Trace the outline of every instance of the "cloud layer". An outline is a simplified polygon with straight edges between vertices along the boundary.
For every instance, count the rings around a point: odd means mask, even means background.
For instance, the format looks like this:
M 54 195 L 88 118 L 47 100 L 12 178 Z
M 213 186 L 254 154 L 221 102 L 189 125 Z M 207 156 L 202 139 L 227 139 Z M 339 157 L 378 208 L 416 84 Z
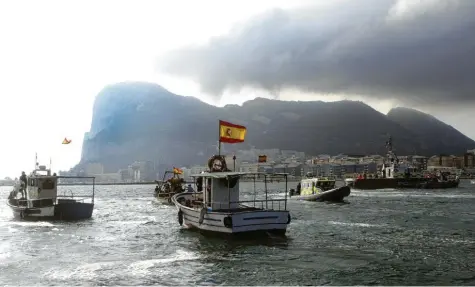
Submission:
M 203 91 L 219 97 L 225 90 L 246 87 L 262 88 L 271 92 L 276 92 L 288 88 L 323 94 L 362 95 L 377 99 L 397 99 L 403 102 L 423 106 L 452 103 L 462 104 L 475 103 L 475 1 L 471 0 L 391 0 L 334 0 L 331 6 L 312 5 L 291 10 L 276 9 L 259 16 L 239 27 L 235 27 L 229 34 L 212 39 L 204 46 L 191 46 L 170 52 L 160 58 L 157 67 L 160 72 L 192 79 L 200 84 Z

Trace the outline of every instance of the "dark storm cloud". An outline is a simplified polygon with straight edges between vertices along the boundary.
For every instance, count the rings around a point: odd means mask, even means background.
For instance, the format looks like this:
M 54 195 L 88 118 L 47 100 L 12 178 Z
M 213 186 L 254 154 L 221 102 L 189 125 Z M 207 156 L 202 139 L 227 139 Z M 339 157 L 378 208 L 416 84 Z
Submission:
M 249 86 L 263 88 L 274 93 L 284 88 L 290 88 L 319 93 L 339 93 L 364 95 L 375 98 L 395 98 L 407 103 L 422 105 L 453 102 L 462 103 L 475 103 L 475 0 L 440 0 L 400 1 L 378 0 L 350 0 L 346 1 L 335 1 L 335 5 L 323 10 L 319 7 L 310 6 L 292 10 L 272 10 L 250 21 L 241 27 L 235 27 L 228 35 L 212 39 L 206 46 L 188 47 L 168 53 L 160 59 L 158 69 L 167 73 L 191 78 L 199 83 L 203 91 L 218 96 L 226 89 L 233 89 Z

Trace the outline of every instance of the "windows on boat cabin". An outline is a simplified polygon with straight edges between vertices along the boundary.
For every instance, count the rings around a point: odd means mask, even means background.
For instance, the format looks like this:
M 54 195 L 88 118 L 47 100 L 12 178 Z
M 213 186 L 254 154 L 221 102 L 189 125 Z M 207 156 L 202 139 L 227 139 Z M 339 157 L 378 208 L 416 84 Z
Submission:
M 303 180 L 301 184 L 301 188 L 310 188 L 317 187 L 323 189 L 333 188 L 334 187 L 336 182 L 333 180 Z
M 49 176 L 43 177 L 32 177 L 27 179 L 28 187 L 28 191 L 29 199 L 53 198 L 56 198 L 57 194 L 57 177 Z

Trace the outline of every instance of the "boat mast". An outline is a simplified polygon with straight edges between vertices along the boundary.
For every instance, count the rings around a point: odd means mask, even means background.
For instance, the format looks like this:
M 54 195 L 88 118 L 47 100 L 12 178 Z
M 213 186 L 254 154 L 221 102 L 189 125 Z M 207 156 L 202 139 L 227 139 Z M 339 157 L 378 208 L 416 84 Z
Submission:
M 387 160 L 388 160 L 390 165 L 394 168 L 398 167 L 397 166 L 398 161 L 397 157 L 393 151 L 392 138 L 390 135 L 389 138 L 387 142 L 386 141 L 387 155 Z

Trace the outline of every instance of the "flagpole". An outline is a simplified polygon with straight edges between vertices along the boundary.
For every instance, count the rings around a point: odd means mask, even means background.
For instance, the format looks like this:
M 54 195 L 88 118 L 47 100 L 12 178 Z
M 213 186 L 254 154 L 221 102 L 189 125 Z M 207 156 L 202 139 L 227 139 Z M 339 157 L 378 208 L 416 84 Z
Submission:
M 218 155 L 221 155 L 221 148 L 220 133 L 220 123 L 218 120 Z

